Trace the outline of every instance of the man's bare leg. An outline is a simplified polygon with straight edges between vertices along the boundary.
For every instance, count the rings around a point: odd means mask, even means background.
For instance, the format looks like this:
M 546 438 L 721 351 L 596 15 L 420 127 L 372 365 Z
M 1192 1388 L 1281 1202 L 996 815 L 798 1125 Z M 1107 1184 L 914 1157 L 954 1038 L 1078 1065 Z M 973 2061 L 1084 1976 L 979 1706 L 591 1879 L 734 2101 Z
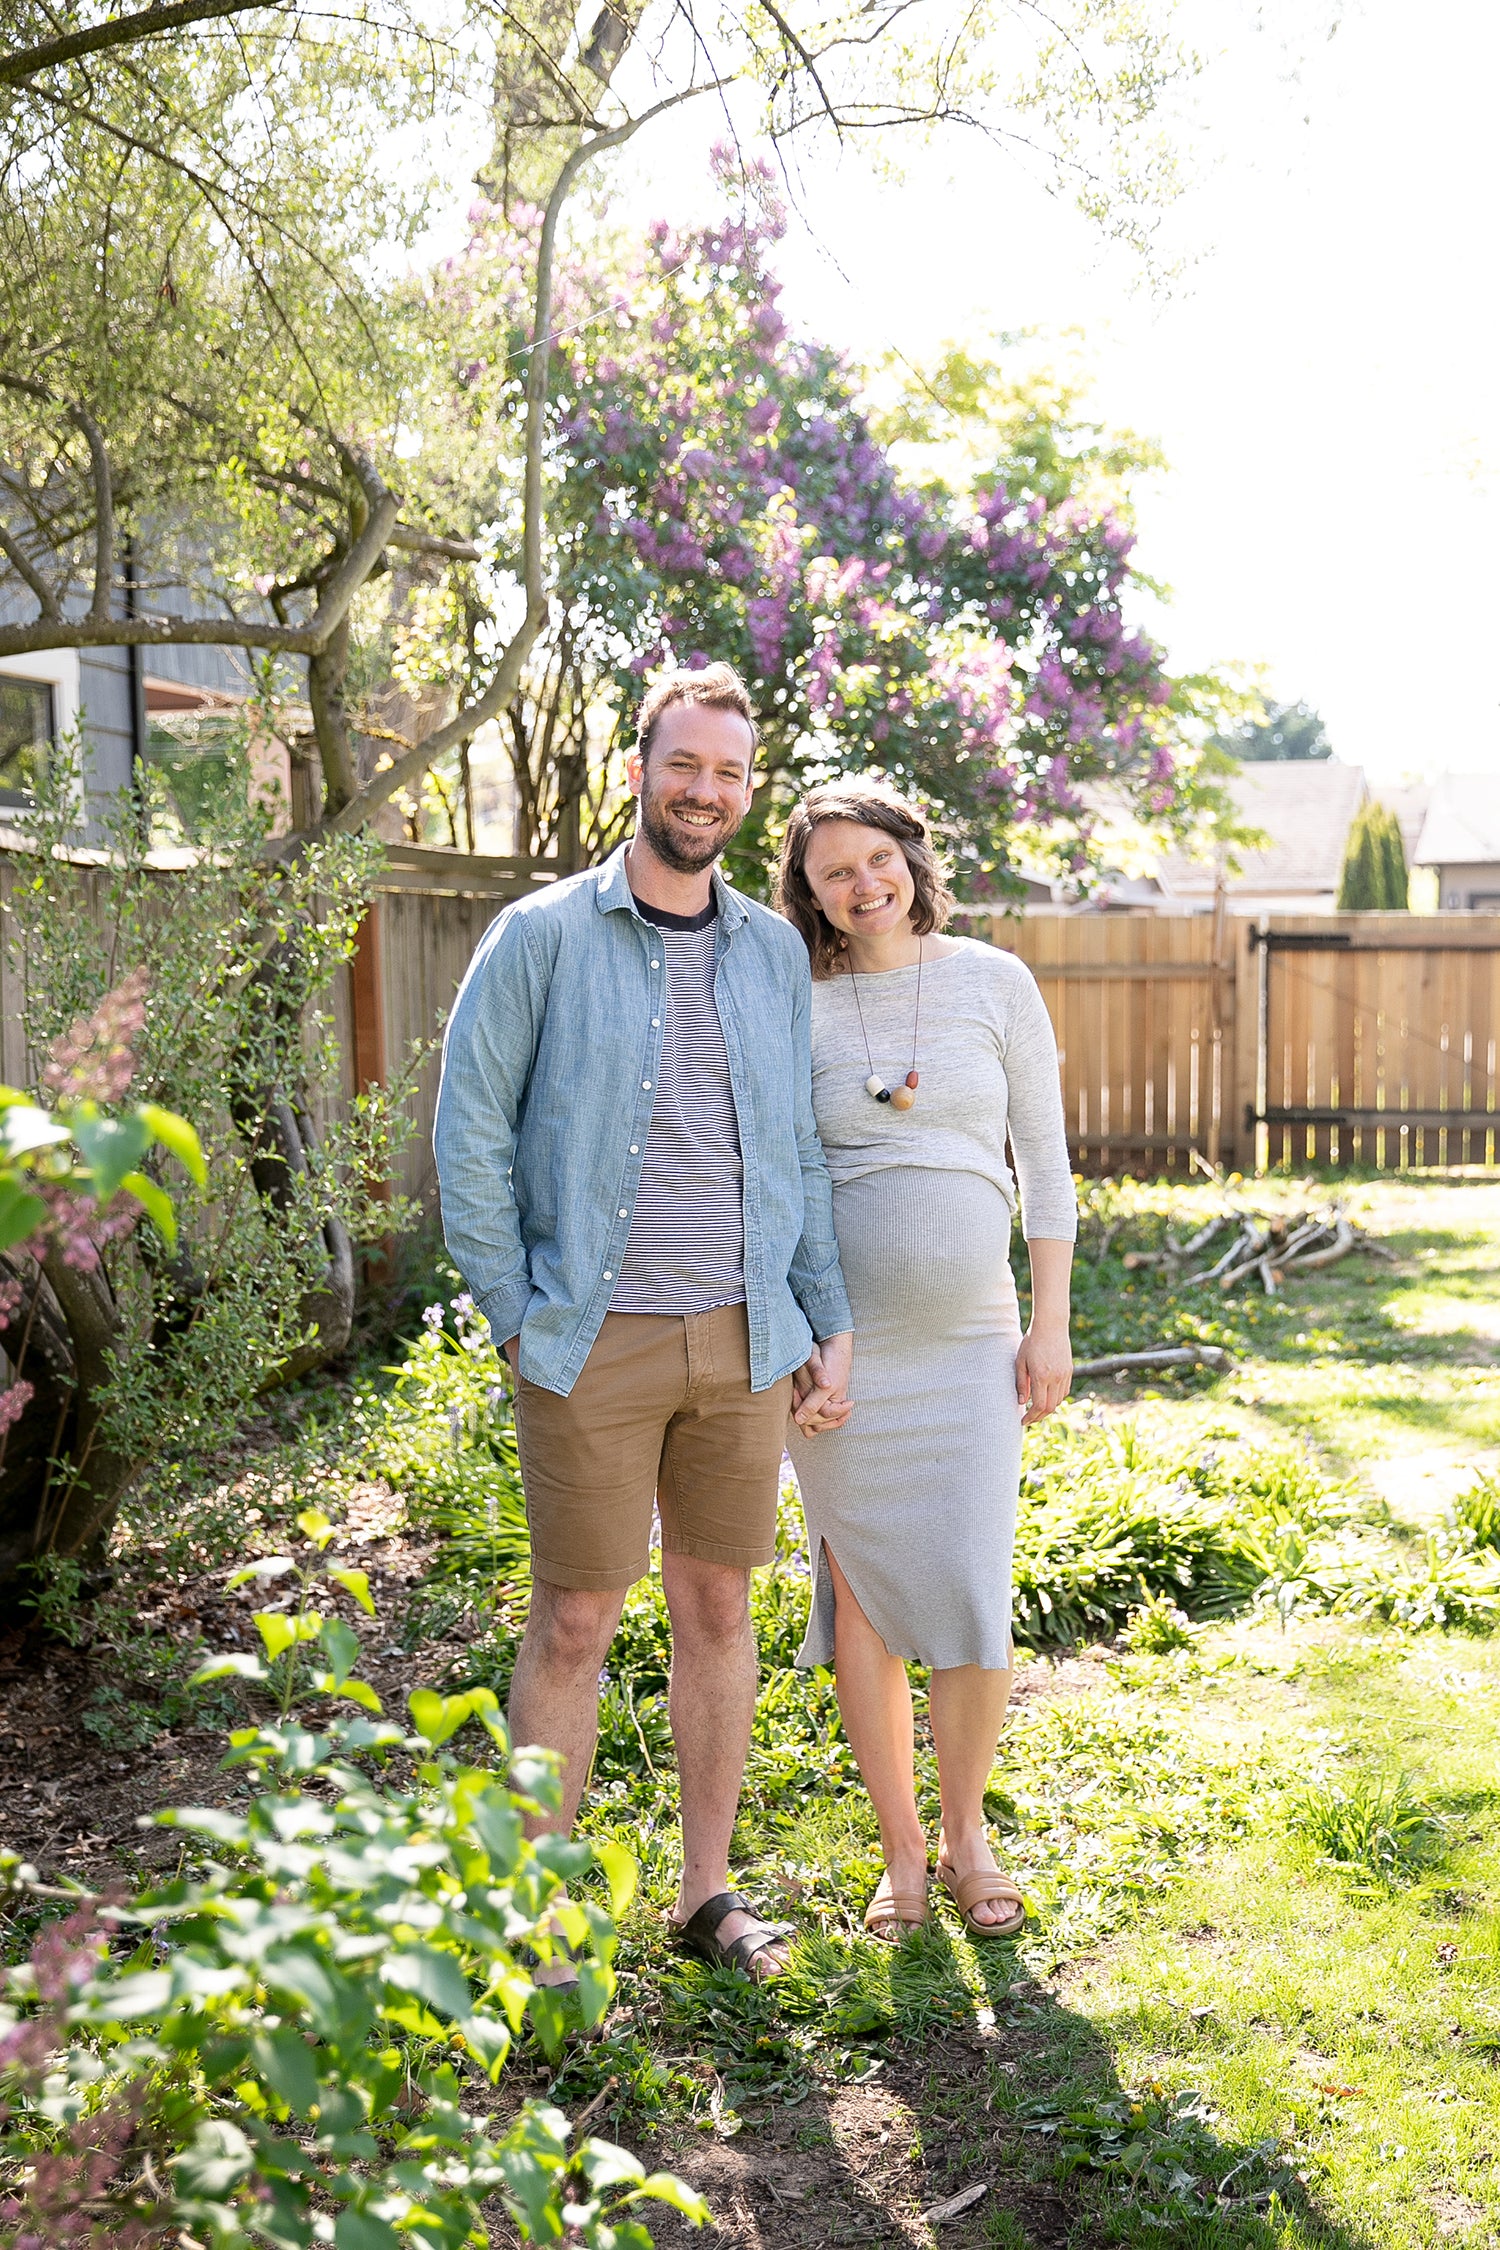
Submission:
M 599 1591 L 565 1588 L 534 1580 L 529 1615 L 512 1680 L 508 1716 L 512 1741 L 516 1746 L 541 1745 L 558 1751 L 563 1758 L 561 1810 L 526 1821 L 527 1836 L 571 1832 L 588 1777 L 597 1736 L 599 1675 L 621 1616 L 624 1590 Z M 570 1983 L 575 1973 L 567 1962 L 555 1960 L 536 1971 L 537 1983 Z
M 673 1918 L 684 1924 L 707 1899 L 729 1888 L 728 1855 L 750 1739 L 758 1681 L 757 1651 L 749 1613 L 749 1570 L 670 1552 L 663 1553 L 663 1583 L 672 1625 L 673 1649 L 669 1709 L 679 1772 L 684 1871 Z M 756 1957 L 755 1975 L 764 1975 L 787 1965 L 786 1947 L 775 1944 Z M 719 1924 L 718 1935 L 727 1945 L 751 1926 L 750 1918 L 736 1909 Z

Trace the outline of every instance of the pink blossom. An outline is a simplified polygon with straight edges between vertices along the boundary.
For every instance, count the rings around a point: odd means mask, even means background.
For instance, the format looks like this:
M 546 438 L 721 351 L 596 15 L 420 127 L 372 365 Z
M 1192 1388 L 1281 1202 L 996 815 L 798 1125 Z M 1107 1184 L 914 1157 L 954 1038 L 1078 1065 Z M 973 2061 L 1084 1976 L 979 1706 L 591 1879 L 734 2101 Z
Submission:
M 34 1396 L 34 1385 L 24 1380 L 18 1380 L 0 1393 L 0 1435 L 9 1430 L 21 1417 Z
M 148 970 L 140 966 L 109 993 L 90 1017 L 77 1019 L 66 1034 L 53 1044 L 42 1072 L 42 1083 L 61 1098 L 109 1103 L 121 1100 L 136 1073 L 135 1042 L 145 1024 L 145 997 L 149 982 Z

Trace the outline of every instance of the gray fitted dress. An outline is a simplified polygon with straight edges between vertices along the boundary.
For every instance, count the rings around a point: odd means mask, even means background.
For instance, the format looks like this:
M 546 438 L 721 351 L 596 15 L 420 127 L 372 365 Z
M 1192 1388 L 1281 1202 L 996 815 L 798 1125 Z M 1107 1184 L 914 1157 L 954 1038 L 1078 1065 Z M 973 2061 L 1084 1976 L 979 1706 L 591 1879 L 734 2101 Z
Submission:
M 1077 1213 L 1050 1020 L 1031 972 L 1011 954 L 962 938 L 956 951 L 923 964 L 916 1106 L 903 1114 L 864 1090 L 871 1069 L 893 1087 L 911 1067 L 916 967 L 858 978 L 869 1062 L 848 974 L 813 985 L 813 1104 L 834 1187 L 834 1216 L 855 1326 L 851 1421 L 841 1430 L 789 1438 L 808 1529 L 813 1602 L 799 1665 L 833 1665 L 835 1604 L 824 1549 L 831 1550 L 866 1615 L 891 1652 L 931 1667 L 1007 1668 L 1021 1431 L 1014 1375 L 1020 1325 L 1007 1245 L 1018 1192 L 1006 1160 L 1007 1131 L 1015 1155 L 1028 1238 L 1073 1239 Z

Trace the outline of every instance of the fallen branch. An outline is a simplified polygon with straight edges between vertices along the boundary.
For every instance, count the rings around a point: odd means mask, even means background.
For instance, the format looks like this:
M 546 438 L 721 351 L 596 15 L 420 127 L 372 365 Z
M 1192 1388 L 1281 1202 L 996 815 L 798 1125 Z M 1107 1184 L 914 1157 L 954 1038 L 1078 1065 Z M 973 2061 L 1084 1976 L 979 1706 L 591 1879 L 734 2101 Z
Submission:
M 1192 1366 L 1199 1363 L 1219 1370 L 1232 1364 L 1232 1356 L 1225 1348 L 1209 1344 L 1187 1344 L 1110 1355 L 1074 1364 L 1074 1377 L 1107 1375 L 1120 1372 Z
M 1336 1222 L 1333 1241 L 1326 1247 L 1312 1249 L 1299 1255 L 1295 1261 L 1297 1272 L 1303 1272 L 1332 1265 L 1348 1255 L 1356 1246 L 1356 1232 L 1351 1223 L 1340 1213 Z M 1361 1246 L 1370 1247 L 1367 1240 Z

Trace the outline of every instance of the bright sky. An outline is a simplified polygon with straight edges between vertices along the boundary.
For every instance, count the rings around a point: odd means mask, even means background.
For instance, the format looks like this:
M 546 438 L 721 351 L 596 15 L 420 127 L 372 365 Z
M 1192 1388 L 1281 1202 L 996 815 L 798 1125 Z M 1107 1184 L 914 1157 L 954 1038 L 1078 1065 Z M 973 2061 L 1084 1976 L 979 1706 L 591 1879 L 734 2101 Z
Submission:
M 1191 97 L 1189 134 L 1197 176 L 1169 224 L 1194 264 L 1165 298 L 1141 292 L 1137 267 L 1003 155 L 954 135 L 915 153 L 901 187 L 879 185 L 857 158 L 822 157 L 809 172 L 781 264 L 797 321 L 862 358 L 1035 326 L 1074 350 L 1065 332 L 1081 328 L 1099 416 L 1158 438 L 1172 466 L 1140 496 L 1141 564 L 1173 587 L 1171 608 L 1149 620 L 1183 668 L 1228 660 L 1263 667 L 1268 693 L 1321 709 L 1339 756 L 1385 780 L 1446 770 L 1500 772 L 1500 523 L 1500 355 L 1494 283 L 1499 198 L 1492 95 L 1500 76 L 1500 13 L 1490 0 L 1349 0 L 1331 40 L 1319 0 L 1285 0 L 1280 15 L 1249 0 L 1191 0 L 1184 27 L 1210 67 Z M 706 207 L 706 146 L 723 127 L 690 111 L 644 135 L 616 181 L 631 206 L 683 219 Z

